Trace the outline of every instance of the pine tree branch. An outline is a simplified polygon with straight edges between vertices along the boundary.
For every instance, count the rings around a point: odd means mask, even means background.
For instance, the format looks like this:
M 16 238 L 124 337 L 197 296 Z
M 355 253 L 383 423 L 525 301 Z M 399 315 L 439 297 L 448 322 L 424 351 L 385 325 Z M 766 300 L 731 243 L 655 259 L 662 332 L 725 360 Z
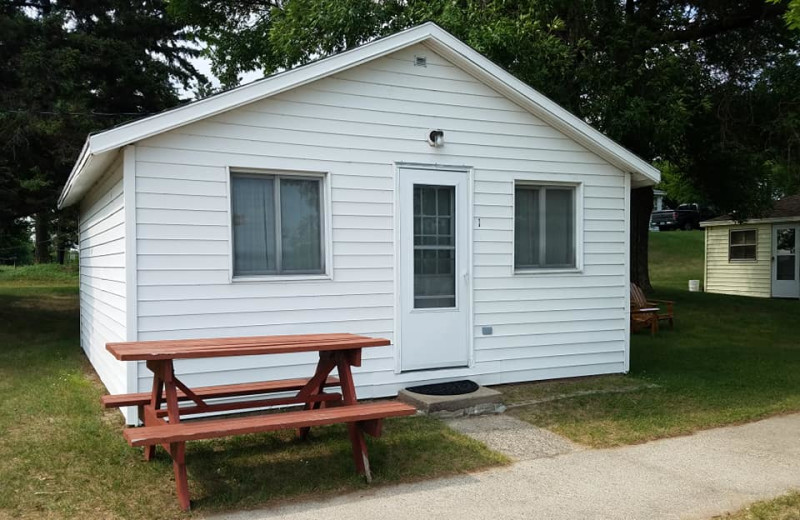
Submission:
M 783 16 L 787 8 L 785 4 L 768 4 L 760 0 L 752 0 L 741 12 L 693 25 L 681 30 L 664 32 L 659 39 L 664 43 L 685 43 L 710 38 L 731 31 L 748 27 L 758 21 L 774 19 Z

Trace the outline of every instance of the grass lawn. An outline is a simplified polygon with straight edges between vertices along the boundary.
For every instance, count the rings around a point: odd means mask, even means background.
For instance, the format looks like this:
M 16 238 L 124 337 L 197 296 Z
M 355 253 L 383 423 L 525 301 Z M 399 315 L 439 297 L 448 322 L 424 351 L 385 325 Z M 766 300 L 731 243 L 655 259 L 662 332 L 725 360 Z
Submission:
M 77 281 L 78 269 L 77 265 L 63 266 L 52 264 L 44 264 L 40 265 L 30 265 L 18 267 L 6 266 L 0 266 L 0 286 L 7 287 L 74 287 L 77 292 Z
M 45 518 L 181 518 L 192 515 L 180 513 L 175 497 L 171 461 L 163 452 L 151 463 L 142 462 L 141 450 L 128 447 L 121 436 L 122 418 L 116 411 L 104 411 L 98 402 L 104 391 L 78 345 L 78 309 L 75 271 L 42 266 L 15 270 L 0 267 L 0 480 L 0 517 Z M 297 442 L 290 431 L 187 444 L 189 477 L 194 510 L 199 513 L 253 507 L 306 496 L 363 489 L 367 485 L 355 474 L 345 427 L 339 425 L 312 430 L 312 442 Z M 384 436 L 379 440 L 368 439 L 375 485 L 466 472 L 508 462 L 505 458 L 434 420 L 414 417 L 386 421 Z
M 650 259 L 652 280 L 656 291 L 655 298 L 675 300 L 676 329 L 663 328 L 654 339 L 645 331 L 633 335 L 630 373 L 626 375 L 503 387 L 509 403 L 535 399 L 550 395 L 642 386 L 639 391 L 585 395 L 512 409 L 512 414 L 592 447 L 604 447 L 648 441 L 656 438 L 686 434 L 700 429 L 755 420 L 772 415 L 800 410 L 800 344 L 797 321 L 800 317 L 800 302 L 687 292 L 688 279 L 703 279 L 703 231 L 651 233 Z
M 795 492 L 770 500 L 757 502 L 737 512 L 716 517 L 714 519 L 725 520 L 796 520 L 800 519 L 800 492 Z

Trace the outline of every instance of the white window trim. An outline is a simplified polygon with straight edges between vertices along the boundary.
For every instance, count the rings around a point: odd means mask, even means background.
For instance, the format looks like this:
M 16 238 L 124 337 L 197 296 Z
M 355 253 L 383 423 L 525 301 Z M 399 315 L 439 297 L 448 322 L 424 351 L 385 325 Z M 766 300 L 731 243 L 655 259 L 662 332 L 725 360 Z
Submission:
M 574 235 L 575 267 L 546 267 L 516 268 L 516 247 L 513 239 L 511 272 L 515 276 L 536 276 L 558 274 L 583 274 L 583 244 L 584 186 L 582 182 L 565 182 L 537 176 L 521 176 L 514 179 L 512 183 L 512 237 L 515 232 L 516 226 L 515 214 L 516 198 L 515 192 L 518 185 L 570 188 L 574 189 L 575 228 Z
M 758 228 L 732 228 L 728 230 L 728 263 L 758 263 L 758 254 L 759 232 Z M 731 234 L 735 232 L 746 232 L 751 231 L 755 232 L 755 244 L 743 244 L 735 246 L 732 243 Z M 751 259 L 750 258 L 742 259 L 734 259 L 731 255 L 731 251 L 732 247 L 738 247 L 751 246 L 751 245 L 755 247 L 755 257 Z
M 250 283 L 299 282 L 310 281 L 333 280 L 333 269 L 332 212 L 330 172 L 322 171 L 290 170 L 275 168 L 256 169 L 249 167 L 238 167 L 228 165 L 226 169 L 226 195 L 228 199 L 227 211 L 229 254 L 228 279 L 231 284 Z M 231 180 L 233 174 L 272 175 L 299 177 L 307 177 L 319 179 L 321 183 L 321 209 L 323 213 L 322 240 L 324 263 L 324 273 L 294 274 L 234 275 L 233 212 L 232 187 Z

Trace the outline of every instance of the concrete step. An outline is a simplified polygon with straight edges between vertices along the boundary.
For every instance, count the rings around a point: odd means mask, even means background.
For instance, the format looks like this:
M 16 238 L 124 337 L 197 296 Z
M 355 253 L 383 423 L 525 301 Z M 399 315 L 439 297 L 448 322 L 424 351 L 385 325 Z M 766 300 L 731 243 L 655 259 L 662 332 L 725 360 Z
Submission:
M 418 394 L 405 389 L 400 391 L 398 395 L 398 400 L 414 406 L 422 413 L 444 418 L 500 413 L 506 410 L 502 402 L 502 394 L 498 391 L 482 386 L 475 391 L 467 394 L 443 396 Z

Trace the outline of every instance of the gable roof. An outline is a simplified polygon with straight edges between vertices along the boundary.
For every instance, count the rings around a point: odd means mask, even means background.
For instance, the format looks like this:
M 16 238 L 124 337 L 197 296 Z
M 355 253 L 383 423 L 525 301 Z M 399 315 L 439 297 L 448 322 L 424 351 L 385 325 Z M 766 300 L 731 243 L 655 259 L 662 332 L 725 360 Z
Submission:
M 91 135 L 87 139 L 59 199 L 58 206 L 62 208 L 78 202 L 110 165 L 120 148 L 141 140 L 242 106 L 309 83 L 357 66 L 413 45 L 421 43 L 489 86 L 615 166 L 634 175 L 633 187 L 656 184 L 660 179 L 660 172 L 648 163 L 575 116 L 506 71 L 432 22 L 428 22 L 342 53 L 241 86 L 179 107 Z
M 772 207 L 757 218 L 746 219 L 745 223 L 762 223 L 792 221 L 800 221 L 800 194 L 787 196 L 775 202 Z M 707 220 L 701 223 L 702 227 L 729 225 L 738 224 L 733 215 L 727 214 Z

